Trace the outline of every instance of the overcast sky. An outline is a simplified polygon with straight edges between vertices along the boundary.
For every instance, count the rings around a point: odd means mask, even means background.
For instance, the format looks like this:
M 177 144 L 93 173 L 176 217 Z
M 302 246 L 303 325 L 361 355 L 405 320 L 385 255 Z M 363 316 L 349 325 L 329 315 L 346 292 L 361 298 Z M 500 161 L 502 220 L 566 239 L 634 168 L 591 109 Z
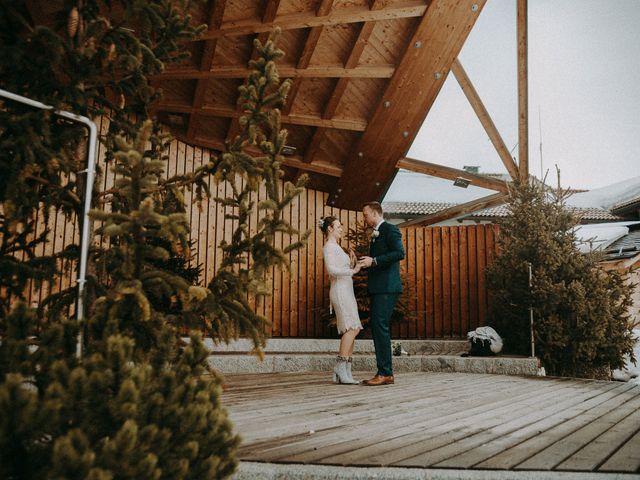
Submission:
M 555 186 L 555 164 L 560 168 L 562 187 L 597 188 L 640 174 L 640 0 L 529 0 L 529 152 L 530 172 L 540 177 L 540 131 L 542 131 L 542 155 L 544 168 Z M 460 55 L 460 60 L 509 149 L 517 156 L 517 77 L 516 0 L 488 0 Z M 465 165 L 480 165 L 482 172 L 506 172 L 503 165 L 455 79 L 451 73 L 442 89 L 409 152 L 410 157 L 459 168 Z

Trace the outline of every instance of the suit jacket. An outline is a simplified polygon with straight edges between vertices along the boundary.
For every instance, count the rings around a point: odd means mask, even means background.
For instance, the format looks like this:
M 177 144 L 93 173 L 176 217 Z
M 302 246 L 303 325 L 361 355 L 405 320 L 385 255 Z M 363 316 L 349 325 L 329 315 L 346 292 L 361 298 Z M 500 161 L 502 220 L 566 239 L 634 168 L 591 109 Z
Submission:
M 385 221 L 379 227 L 379 236 L 371 239 L 369 253 L 375 260 L 374 264 L 368 269 L 368 290 L 370 294 L 395 293 L 402 293 L 402 284 L 400 276 L 400 266 L 399 262 L 403 259 L 405 254 L 402 242 L 402 237 L 399 229 L 394 225 Z

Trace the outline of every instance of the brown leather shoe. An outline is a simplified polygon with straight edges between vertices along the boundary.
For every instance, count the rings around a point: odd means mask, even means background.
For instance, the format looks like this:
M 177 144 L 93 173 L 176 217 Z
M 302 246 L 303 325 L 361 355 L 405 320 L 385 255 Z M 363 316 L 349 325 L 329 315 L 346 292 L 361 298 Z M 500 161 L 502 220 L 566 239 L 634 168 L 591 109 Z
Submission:
M 373 379 L 367 380 L 363 380 L 361 384 L 371 386 L 384 385 L 389 385 L 394 384 L 394 377 L 392 376 L 383 376 L 377 375 L 372 378 Z

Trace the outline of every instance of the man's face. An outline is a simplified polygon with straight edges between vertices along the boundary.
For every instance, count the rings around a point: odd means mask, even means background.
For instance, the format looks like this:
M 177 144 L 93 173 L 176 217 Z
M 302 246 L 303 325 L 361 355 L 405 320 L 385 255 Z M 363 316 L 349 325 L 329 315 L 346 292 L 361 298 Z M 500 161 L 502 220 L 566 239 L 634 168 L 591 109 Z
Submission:
M 368 206 L 363 207 L 363 213 L 366 224 L 370 226 L 370 227 L 374 227 L 377 225 L 378 221 L 378 217 L 377 212 L 376 212 Z

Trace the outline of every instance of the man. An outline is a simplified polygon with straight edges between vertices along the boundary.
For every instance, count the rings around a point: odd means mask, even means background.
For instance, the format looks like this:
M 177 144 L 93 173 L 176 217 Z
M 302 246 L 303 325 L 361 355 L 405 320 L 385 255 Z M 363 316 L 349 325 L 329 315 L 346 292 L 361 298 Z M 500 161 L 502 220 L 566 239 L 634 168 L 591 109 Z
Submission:
M 404 251 L 401 234 L 398 228 L 394 225 L 384 221 L 382 208 L 379 202 L 367 202 L 363 208 L 363 212 L 366 224 L 374 228 L 371 239 L 369 252 L 370 256 L 361 257 L 360 261 L 362 265 L 368 269 L 368 291 L 371 299 L 370 306 L 370 318 L 376 356 L 377 368 L 377 373 L 371 380 L 364 380 L 362 384 L 372 386 L 394 384 L 392 365 L 391 341 L 389 324 L 391 316 L 398 298 L 402 292 L 402 287 L 399 262 L 404 258 Z

